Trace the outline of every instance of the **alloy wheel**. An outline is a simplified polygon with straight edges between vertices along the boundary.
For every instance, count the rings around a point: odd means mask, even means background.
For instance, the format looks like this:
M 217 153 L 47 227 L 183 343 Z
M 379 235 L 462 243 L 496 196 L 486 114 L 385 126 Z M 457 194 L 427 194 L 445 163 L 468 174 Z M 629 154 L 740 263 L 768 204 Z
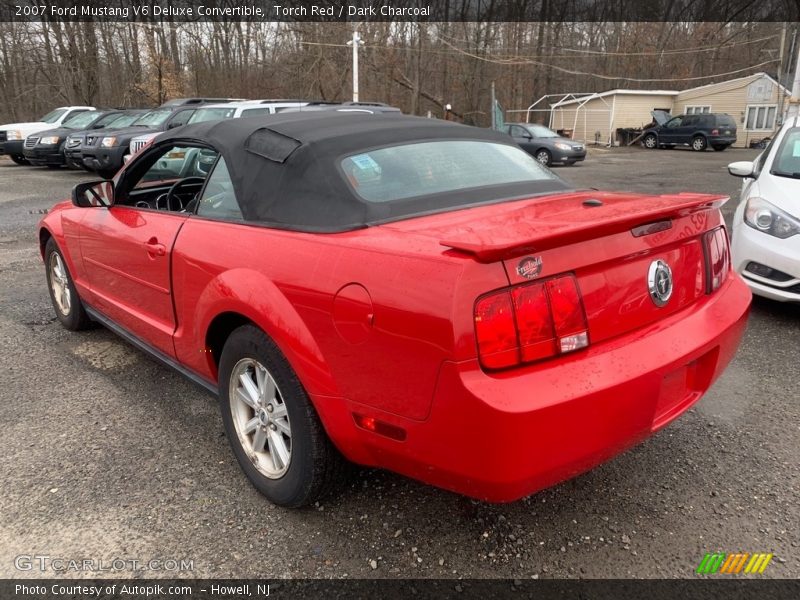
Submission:
M 50 283 L 54 299 L 59 310 L 65 316 L 69 315 L 71 309 L 72 301 L 67 272 L 62 259 L 58 252 L 52 252 L 50 256 L 49 266 L 50 274 Z
M 230 408 L 233 422 L 240 444 L 255 468 L 262 474 L 271 479 L 277 479 L 283 476 L 289 468 L 292 450 L 291 427 L 287 410 L 283 397 L 273 377 L 261 363 L 251 358 L 244 358 L 237 362 L 231 374 L 230 385 Z

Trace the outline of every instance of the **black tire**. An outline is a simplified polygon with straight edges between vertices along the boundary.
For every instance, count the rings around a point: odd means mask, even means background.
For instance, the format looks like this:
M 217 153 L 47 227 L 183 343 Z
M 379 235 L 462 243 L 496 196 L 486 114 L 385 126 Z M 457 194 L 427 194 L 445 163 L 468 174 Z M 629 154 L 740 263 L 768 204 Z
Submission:
M 341 484 L 345 470 L 345 461 L 330 441 L 308 396 L 290 365 L 276 345 L 263 331 L 252 325 L 245 325 L 235 330 L 225 342 L 219 365 L 219 399 L 226 434 L 239 464 L 255 488 L 275 504 L 287 507 L 300 507 L 314 502 L 330 493 Z M 280 398 L 286 410 L 291 431 L 288 467 L 282 474 L 270 478 L 256 467 L 242 444 L 234 422 L 234 402 L 231 397 L 232 377 L 239 365 L 249 360 L 256 361 L 265 368 L 274 381 L 277 389 L 276 397 Z
M 106 169 L 108 170 L 98 170 L 97 173 L 99 176 L 106 180 L 111 180 L 115 176 L 117 171 Z
M 723 151 L 725 150 L 730 146 L 726 144 L 724 145 L 716 145 L 712 146 L 714 151 Z
M 658 143 L 658 139 L 656 135 L 651 133 L 644 136 L 643 140 L 643 144 L 645 148 L 650 149 L 657 149 L 659 145 Z
M 552 155 L 549 150 L 542 148 L 535 151 L 534 157 L 538 162 L 544 166 L 548 166 L 549 167 L 552 163 Z
M 12 161 L 18 165 L 28 165 L 30 164 L 28 160 L 24 158 L 25 157 L 21 155 L 11 154 L 9 156 Z
M 707 141 L 705 137 L 697 135 L 693 138 L 691 143 L 691 147 L 693 151 L 705 151 L 707 148 Z
M 56 315 L 62 326 L 71 331 L 77 331 L 90 328 L 92 323 L 84 308 L 73 282 L 63 255 L 53 238 L 50 238 L 45 247 L 45 264 L 46 278 L 51 301 Z M 56 255 L 60 261 L 63 277 L 69 296 L 69 310 L 63 310 L 56 298 L 56 293 L 54 287 L 52 262 Z

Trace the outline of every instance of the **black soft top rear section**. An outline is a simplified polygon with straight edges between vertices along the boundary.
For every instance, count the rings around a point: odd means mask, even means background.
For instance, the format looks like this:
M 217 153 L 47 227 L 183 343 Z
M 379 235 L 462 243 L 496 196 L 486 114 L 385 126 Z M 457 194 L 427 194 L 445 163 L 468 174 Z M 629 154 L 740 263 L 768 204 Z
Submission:
M 198 123 L 170 130 L 159 136 L 158 143 L 192 140 L 209 144 L 221 153 L 226 162 L 244 218 L 277 228 L 314 232 L 337 232 L 361 228 L 374 224 L 465 206 L 499 201 L 505 199 L 568 189 L 565 183 L 557 179 L 480 188 L 380 203 L 371 203 L 358 197 L 339 171 L 341 158 L 380 147 L 436 140 L 481 140 L 515 146 L 512 138 L 498 132 L 439 120 L 405 116 L 335 112 L 331 113 L 281 113 L 274 115 Z

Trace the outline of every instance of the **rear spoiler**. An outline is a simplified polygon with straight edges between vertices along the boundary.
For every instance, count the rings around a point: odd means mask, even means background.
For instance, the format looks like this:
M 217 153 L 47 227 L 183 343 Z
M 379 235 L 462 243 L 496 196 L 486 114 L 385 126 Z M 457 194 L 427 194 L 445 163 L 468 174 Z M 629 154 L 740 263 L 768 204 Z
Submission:
M 513 258 L 524 254 L 537 252 L 618 233 L 654 222 L 720 208 L 728 201 L 730 197 L 705 194 L 680 193 L 668 195 L 646 197 L 640 201 L 634 200 L 609 206 L 584 203 L 586 211 L 572 213 L 575 218 L 568 222 L 544 219 L 538 223 L 528 223 L 524 239 L 507 236 L 505 240 L 502 233 L 495 231 L 491 242 L 483 241 L 475 234 L 440 240 L 440 245 L 473 255 L 478 262 L 486 263 Z

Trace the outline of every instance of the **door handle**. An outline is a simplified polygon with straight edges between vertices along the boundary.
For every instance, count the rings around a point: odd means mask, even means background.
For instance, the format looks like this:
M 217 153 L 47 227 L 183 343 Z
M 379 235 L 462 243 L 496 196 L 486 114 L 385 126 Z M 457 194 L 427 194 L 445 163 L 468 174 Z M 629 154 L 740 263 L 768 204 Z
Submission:
M 147 250 L 147 253 L 151 256 L 165 256 L 166 252 L 166 247 L 162 244 L 158 243 L 158 238 L 152 237 L 144 244 Z

